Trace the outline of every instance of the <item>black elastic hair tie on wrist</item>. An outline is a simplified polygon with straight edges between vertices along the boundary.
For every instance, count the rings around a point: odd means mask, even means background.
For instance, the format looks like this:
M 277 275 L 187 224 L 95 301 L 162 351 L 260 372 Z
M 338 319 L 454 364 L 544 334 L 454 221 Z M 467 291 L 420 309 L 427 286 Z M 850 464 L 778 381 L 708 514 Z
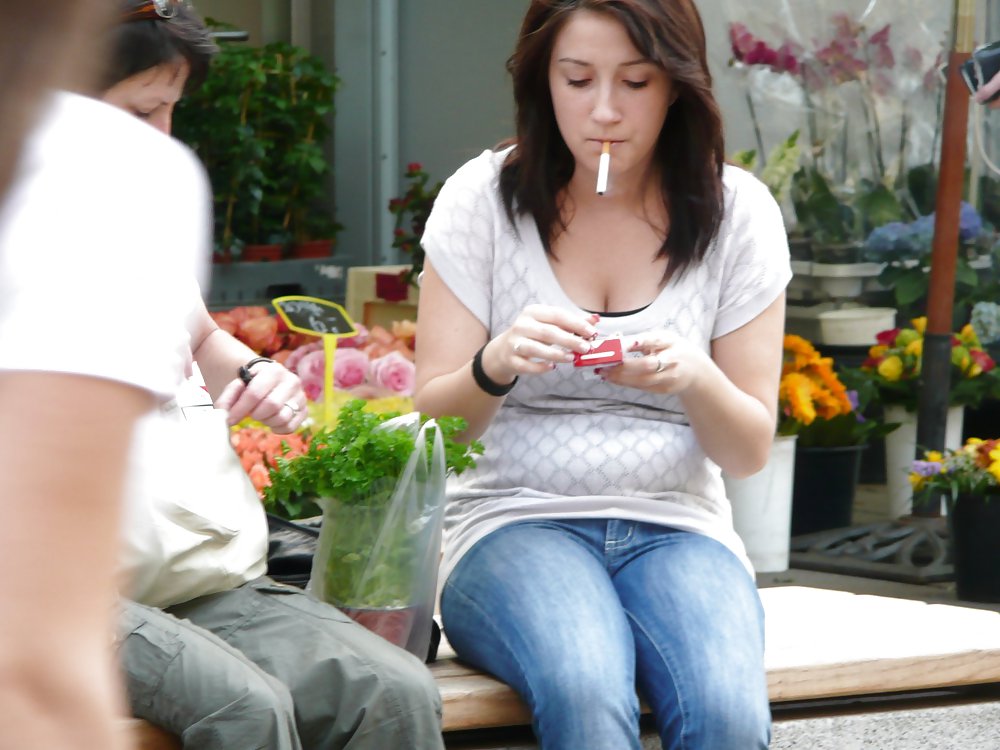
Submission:
M 265 357 L 255 357 L 243 365 L 238 368 L 238 375 L 245 385 L 249 385 L 255 374 L 249 369 L 258 363 L 270 363 L 275 361 L 273 359 Z
M 485 344 L 475 355 L 472 361 L 472 371 L 473 377 L 478 387 L 483 391 L 491 396 L 500 397 L 507 395 L 514 387 L 518 381 L 517 375 L 512 382 L 506 385 L 497 383 L 488 376 L 483 369 L 482 364 L 482 357 L 485 346 Z

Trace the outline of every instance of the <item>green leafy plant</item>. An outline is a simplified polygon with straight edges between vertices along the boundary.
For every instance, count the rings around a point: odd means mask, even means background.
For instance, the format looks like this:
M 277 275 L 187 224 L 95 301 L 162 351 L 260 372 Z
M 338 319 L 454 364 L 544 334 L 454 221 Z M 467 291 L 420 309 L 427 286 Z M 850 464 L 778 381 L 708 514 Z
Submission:
M 398 476 L 415 449 L 415 438 L 408 430 L 386 429 L 383 425 L 389 420 L 400 415 L 396 412 L 376 413 L 365 410 L 366 401 L 355 399 L 341 407 L 334 428 L 315 433 L 306 450 L 300 455 L 291 458 L 277 457 L 269 473 L 272 484 L 264 489 L 265 504 L 271 506 L 282 505 L 286 511 L 301 511 L 302 498 L 333 497 L 346 504 L 386 503 L 391 495 L 379 481 Z M 479 441 L 459 442 L 456 438 L 468 426 L 463 418 L 445 416 L 435 420 L 445 447 L 446 472 L 457 475 L 475 466 L 475 456 L 482 454 L 483 446 Z M 428 430 L 428 440 L 433 440 L 433 430 Z M 421 415 L 421 425 L 427 421 L 426 415 Z
M 816 245 L 861 242 L 874 227 L 905 219 L 906 211 L 894 192 L 880 182 L 860 180 L 858 189 L 851 195 L 837 195 L 823 174 L 814 167 L 802 167 L 792 178 L 791 196 L 800 227 L 813 239 Z
M 799 132 L 797 129 L 784 141 L 773 148 L 760 169 L 759 177 L 768 188 L 777 202 L 782 203 L 788 198 L 793 178 L 798 169 L 801 156 L 801 148 L 798 142 Z M 731 158 L 736 165 L 755 173 L 758 171 L 758 153 L 755 149 L 735 152 Z
M 274 43 L 259 47 L 225 43 L 213 62 L 204 84 L 178 103 L 174 124 L 175 135 L 194 149 L 206 166 L 213 187 L 216 249 L 238 254 L 244 244 L 273 243 L 286 244 L 314 237 L 331 238 L 340 227 L 331 217 L 327 192 L 328 165 L 323 149 L 329 134 L 328 116 L 333 112 L 333 98 L 340 80 L 325 69 L 323 62 L 303 49 L 284 43 Z M 225 25 L 209 20 L 215 28 Z
M 422 269 L 424 260 L 424 251 L 421 244 L 421 239 L 425 226 L 443 182 L 430 184 L 430 177 L 419 162 L 412 162 L 408 166 L 405 176 L 408 182 L 407 188 L 402 196 L 390 200 L 388 209 L 396 217 L 393 243 L 392 246 L 401 250 L 411 257 L 411 268 L 405 275 L 407 282 L 414 284 Z

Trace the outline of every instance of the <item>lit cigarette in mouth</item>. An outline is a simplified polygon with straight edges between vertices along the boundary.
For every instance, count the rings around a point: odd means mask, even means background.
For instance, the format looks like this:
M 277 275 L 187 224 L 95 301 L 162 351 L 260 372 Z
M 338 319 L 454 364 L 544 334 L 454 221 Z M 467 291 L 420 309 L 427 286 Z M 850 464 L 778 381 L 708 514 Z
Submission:
M 610 164 L 610 153 L 611 141 L 604 141 L 602 144 L 602 151 L 600 156 L 598 174 L 596 186 L 596 192 L 599 196 L 605 194 L 607 190 L 608 177 Z

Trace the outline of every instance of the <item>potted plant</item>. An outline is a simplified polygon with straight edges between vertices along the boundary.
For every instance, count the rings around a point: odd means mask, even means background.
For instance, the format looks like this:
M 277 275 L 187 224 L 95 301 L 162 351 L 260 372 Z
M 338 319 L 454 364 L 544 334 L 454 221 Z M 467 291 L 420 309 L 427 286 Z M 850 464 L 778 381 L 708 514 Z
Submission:
M 893 518 L 908 514 L 911 508 L 912 491 L 907 479 L 911 461 L 916 452 L 916 413 L 922 363 L 923 338 L 926 325 L 926 317 L 912 319 L 910 328 L 896 328 L 881 332 L 876 337 L 877 343 L 869 349 L 868 358 L 862 363 L 859 376 L 870 380 L 875 386 L 878 400 L 883 407 L 886 421 L 900 423 L 900 428 L 886 437 L 886 476 L 888 488 L 888 515 Z M 946 433 L 946 444 L 954 446 L 961 442 L 963 407 L 977 405 L 986 397 L 1000 393 L 995 362 L 981 346 L 971 324 L 952 336 L 950 405 Z
M 926 451 L 922 459 L 913 461 L 909 477 L 915 493 L 926 494 L 943 494 L 949 509 L 952 549 L 957 596 L 963 600 L 982 602 L 1000 602 L 1000 546 L 996 543 L 1000 535 L 1000 439 L 984 440 L 972 437 L 963 446 L 942 452 Z
M 778 435 L 797 435 L 792 502 L 791 536 L 850 526 L 862 453 L 871 439 L 886 436 L 899 425 L 865 418 L 863 412 L 875 389 L 870 382 L 861 382 L 856 390 L 849 390 L 834 370 L 833 358 L 824 357 L 806 340 L 798 336 L 785 335 L 783 371 L 779 394 L 780 409 Z
M 881 264 L 882 268 L 877 278 L 880 285 L 892 291 L 896 305 L 904 315 L 926 308 L 932 240 L 934 232 L 935 217 L 934 212 L 920 216 L 911 222 L 893 221 L 876 227 L 866 237 L 864 245 L 864 259 Z M 957 324 L 968 317 L 968 308 L 965 300 L 978 285 L 979 281 L 975 267 L 977 259 L 987 252 L 992 239 L 992 233 L 987 231 L 980 215 L 971 204 L 963 202 L 961 206 L 959 234 L 960 249 L 956 261 L 956 301 L 953 317 Z
M 445 474 L 458 474 L 475 465 L 475 457 L 484 450 L 478 441 L 463 443 L 456 440 L 467 425 L 462 418 L 444 417 L 432 421 L 422 414 L 375 413 L 365 409 L 365 402 L 356 398 L 341 407 L 335 426 L 315 433 L 304 451 L 291 458 L 278 457 L 269 472 L 271 484 L 264 489 L 265 504 L 296 502 L 305 497 L 313 499 L 323 508 L 323 521 L 309 585 L 316 596 L 337 606 L 371 630 L 420 656 L 426 654 L 439 553 Z
M 174 119 L 176 136 L 194 149 L 207 168 L 213 188 L 216 250 L 218 255 L 246 260 L 260 252 L 268 259 L 280 259 L 289 245 L 315 237 L 319 228 L 325 239 L 332 239 L 339 227 L 325 209 L 328 166 L 323 150 L 338 79 L 325 69 L 321 60 L 298 47 L 279 42 L 260 47 L 226 43 L 214 60 L 204 84 L 179 102 Z M 259 245 L 271 246 L 265 250 L 254 250 Z
M 426 222 L 443 182 L 431 184 L 429 175 L 418 162 L 413 162 L 408 165 L 405 177 L 408 184 L 402 196 L 390 200 L 389 211 L 396 217 L 395 222 L 394 238 L 392 246 L 401 250 L 411 257 L 411 267 L 403 276 L 403 282 L 415 285 L 423 266 L 424 252 L 420 242 Z M 401 298 L 406 298 L 404 293 Z

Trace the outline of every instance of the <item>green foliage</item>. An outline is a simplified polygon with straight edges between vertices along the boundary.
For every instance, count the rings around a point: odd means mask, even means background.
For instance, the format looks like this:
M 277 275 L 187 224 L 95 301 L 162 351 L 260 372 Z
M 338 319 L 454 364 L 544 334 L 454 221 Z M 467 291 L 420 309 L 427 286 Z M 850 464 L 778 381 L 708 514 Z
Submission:
M 332 497 L 348 504 L 368 504 L 379 499 L 384 503 L 390 494 L 371 491 L 381 479 L 398 477 L 415 448 L 415 437 L 406 429 L 387 429 L 381 426 L 399 413 L 375 413 L 364 410 L 366 402 L 356 398 L 344 405 L 340 411 L 334 428 L 319 432 L 313 436 L 305 453 L 292 458 L 277 457 L 275 468 L 270 469 L 271 485 L 263 490 L 267 506 L 283 505 L 288 510 L 289 502 L 302 503 L 301 498 Z M 482 454 L 483 446 L 479 441 L 458 442 L 455 437 L 468 427 L 464 419 L 444 416 L 436 420 L 445 448 L 447 472 L 456 475 L 475 466 L 475 456 Z M 427 430 L 427 440 L 433 441 L 433 430 Z M 421 425 L 429 419 L 421 414 Z
M 318 58 L 295 46 L 276 42 L 260 48 L 226 43 L 214 60 L 204 84 L 179 102 L 174 119 L 175 135 L 194 149 L 209 171 L 214 196 L 216 248 L 237 250 L 245 244 L 333 237 L 339 226 L 330 217 L 327 178 L 329 168 L 322 148 L 329 134 L 328 117 L 333 111 L 333 98 L 339 82 Z
M 786 140 L 774 147 L 768 155 L 759 175 L 761 180 L 768 188 L 777 202 L 783 203 L 788 197 L 793 177 L 798 169 L 801 155 L 801 148 L 798 144 L 799 131 L 795 130 Z M 735 165 L 754 173 L 758 172 L 758 155 L 756 150 L 741 150 L 731 155 L 730 160 Z
M 792 178 L 791 196 L 799 224 L 813 239 L 815 244 L 840 244 L 862 240 L 875 227 L 895 221 L 901 221 L 908 216 L 903 205 L 893 191 L 880 182 L 862 180 L 854 196 L 838 197 L 823 174 L 813 167 L 802 167 Z
M 408 283 L 413 283 L 423 268 L 424 252 L 420 241 L 435 200 L 443 184 L 439 182 L 429 186 L 430 177 L 419 162 L 409 163 L 405 176 L 408 182 L 407 188 L 402 196 L 390 200 L 388 209 L 396 217 L 393 246 L 408 254 L 411 258 L 411 270 L 405 275 Z

